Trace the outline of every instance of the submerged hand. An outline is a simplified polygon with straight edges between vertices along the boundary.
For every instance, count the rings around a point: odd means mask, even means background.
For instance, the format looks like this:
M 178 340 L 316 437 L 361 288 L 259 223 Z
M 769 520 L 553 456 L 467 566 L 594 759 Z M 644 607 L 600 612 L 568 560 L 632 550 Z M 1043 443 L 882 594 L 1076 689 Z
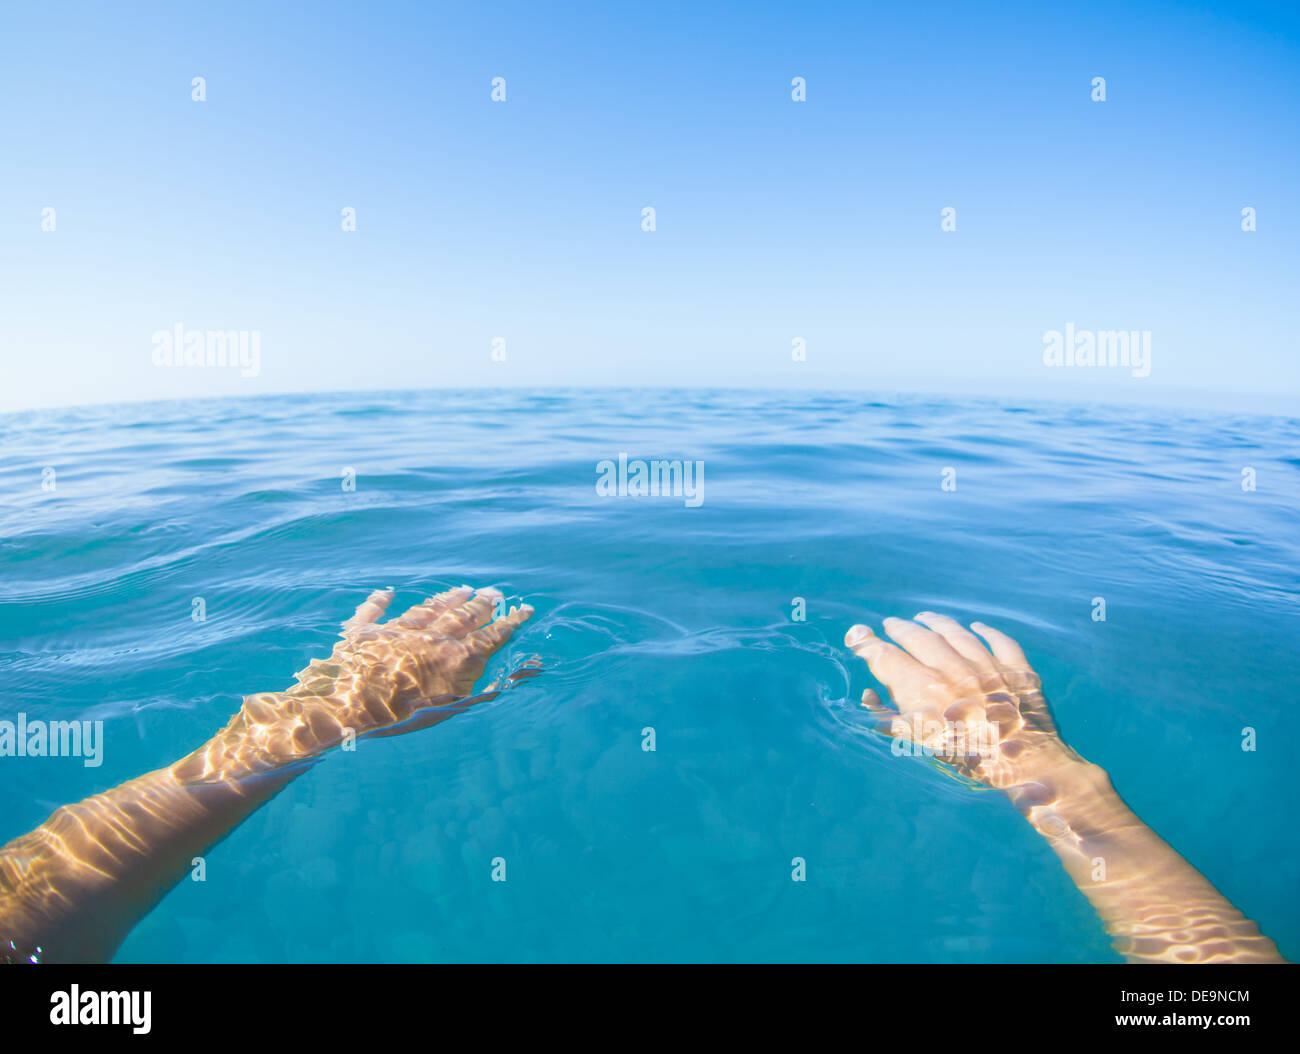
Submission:
M 390 735 L 427 727 L 495 694 L 496 683 L 479 696 L 469 696 L 488 659 L 534 611 L 525 604 L 492 621 L 501 593 L 496 590 L 462 586 L 436 595 L 386 623 L 379 622 L 393 596 L 389 591 L 373 592 L 343 627 L 342 638 L 327 659 L 311 661 L 287 691 L 249 696 L 225 730 L 174 767 L 176 778 L 187 781 L 233 778 L 315 756 L 351 737 L 365 734 Z
M 286 691 L 249 696 L 225 728 L 200 748 L 169 767 L 150 772 L 79 802 L 59 808 L 44 824 L 0 849 L 0 961 L 55 962 L 107 961 L 130 930 L 213 846 L 305 769 L 304 763 L 353 736 L 397 734 L 434 724 L 495 693 L 495 683 L 479 695 L 469 696 L 487 661 L 534 612 L 525 604 L 492 621 L 501 593 L 462 587 L 434 596 L 397 619 L 380 624 L 392 594 L 378 591 L 360 606 L 328 659 L 313 661 Z M 510 676 L 511 681 L 538 672 L 531 662 Z
M 864 692 L 863 704 L 878 714 L 892 714 L 889 733 L 915 751 L 918 747 L 987 786 L 1005 790 L 1020 811 L 1059 856 L 1071 878 L 1096 909 L 1119 952 L 1130 962 L 1283 962 L 1274 943 L 1123 803 L 1103 769 L 1084 760 L 1061 740 L 1040 691 L 1040 681 L 1015 640 L 979 622 L 971 626 L 987 644 L 946 616 L 923 612 L 915 620 L 885 619 L 884 630 L 900 647 L 884 642 L 863 625 L 852 626 L 844 640 L 888 689 L 897 711 L 886 711 L 873 691 Z
M 1040 681 L 1016 641 L 979 622 L 971 626 L 989 644 L 987 650 L 977 637 L 950 617 L 922 612 L 914 621 L 892 618 L 884 620 L 884 630 L 900 647 L 884 642 L 865 625 L 855 625 L 846 633 L 845 644 L 867 661 L 874 676 L 887 688 L 897 712 L 886 710 L 873 690 L 864 693 L 863 704 L 874 712 L 891 716 L 889 734 L 908 743 L 913 752 L 930 754 L 967 776 L 993 788 L 1005 789 L 1038 783 L 1051 784 L 1053 776 L 1085 762 L 1060 739 L 1040 689 Z

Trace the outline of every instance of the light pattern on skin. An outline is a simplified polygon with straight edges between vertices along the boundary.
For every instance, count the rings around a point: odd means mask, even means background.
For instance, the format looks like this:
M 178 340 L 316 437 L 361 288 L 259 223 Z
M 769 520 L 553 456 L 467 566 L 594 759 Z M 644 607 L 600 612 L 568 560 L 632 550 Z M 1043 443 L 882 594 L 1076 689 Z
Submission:
M 1066 761 L 1082 761 L 1060 738 L 1041 690 L 1041 683 L 1016 642 L 981 622 L 971 627 L 988 639 L 992 654 L 974 634 L 949 617 L 926 612 L 911 621 L 896 618 L 884 619 L 884 630 L 900 647 L 880 639 L 866 625 L 856 625 L 847 632 L 845 644 L 867 661 L 874 676 L 889 688 L 897 710 L 885 708 L 874 691 L 864 693 L 862 704 L 878 716 L 892 716 L 888 733 L 909 740 L 969 779 L 995 789 L 1021 788 L 1024 793 L 1038 793 L 1028 785 L 1050 778 Z M 960 722 L 968 741 L 997 746 L 990 752 L 951 752 L 951 728 Z
M 344 625 L 342 637 L 327 660 L 312 661 L 287 691 L 250 696 L 221 733 L 180 761 L 75 804 L 61 807 L 40 827 L 0 848 L 0 962 L 87 962 L 108 960 L 134 925 L 187 873 L 195 856 L 202 855 L 326 751 L 343 741 L 345 728 L 360 736 L 402 734 L 435 724 L 498 693 L 498 683 L 477 695 L 470 695 L 489 658 L 534 611 L 525 604 L 492 621 L 501 593 L 461 587 L 434 596 L 387 623 L 380 623 L 393 594 L 374 592 Z M 534 676 L 539 670 L 532 660 L 509 676 L 510 682 Z
M 1204 877 L 1128 809 L 1101 768 L 1084 760 L 1061 739 L 1040 688 L 1041 683 L 1016 640 L 987 625 L 972 622 L 971 632 L 947 616 L 926 612 L 912 620 L 885 619 L 883 629 L 896 645 L 883 640 L 864 624 L 850 627 L 844 643 L 867 662 L 873 675 L 887 688 L 894 708 L 887 708 L 873 690 L 864 692 L 862 704 L 876 716 L 894 718 L 881 727 L 888 734 L 920 743 L 964 777 L 1004 792 L 1060 857 L 1068 873 L 1096 910 L 1119 953 L 1131 962 L 1202 963 L 1284 962 L 1275 945 Z M 942 728 L 959 720 L 997 746 L 987 754 L 954 753 Z
M 461 586 L 430 598 L 387 623 L 378 623 L 393 596 L 387 591 L 374 592 L 345 625 L 342 638 L 328 658 L 313 661 L 295 676 L 295 684 L 284 692 L 251 695 L 221 733 L 172 768 L 178 780 L 190 782 L 234 779 L 317 756 L 343 741 L 346 729 L 354 736 L 411 731 L 439 722 L 472 704 L 495 696 L 497 684 L 472 699 L 468 698 L 488 659 L 532 612 L 530 607 L 512 607 L 500 620 L 491 619 L 502 596 L 497 590 Z

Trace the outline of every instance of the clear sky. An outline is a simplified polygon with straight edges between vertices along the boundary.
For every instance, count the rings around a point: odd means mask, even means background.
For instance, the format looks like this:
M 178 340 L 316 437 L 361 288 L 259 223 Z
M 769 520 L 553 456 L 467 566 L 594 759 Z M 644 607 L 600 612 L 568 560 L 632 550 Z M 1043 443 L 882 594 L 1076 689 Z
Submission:
M 1295 4 L 1004 3 L 554 4 L 6 4 L 0 35 L 0 302 L 1 410 L 88 402 L 342 389 L 562 385 L 691 385 L 858 388 L 1228 403 L 1287 410 L 1299 406 L 1297 233 L 1300 226 L 1300 15 Z M 1070 324 L 1081 330 L 1150 330 L 1152 373 L 1044 366 L 1044 334 Z M 179 323 L 186 329 L 257 332 L 260 372 L 155 366 L 153 335 Z M 956 209 L 956 231 L 941 231 L 941 209 Z M 806 78 L 806 102 L 792 101 L 792 78 Z M 1257 231 L 1241 230 L 1244 207 L 1255 208 Z M 794 338 L 806 341 L 807 362 L 791 361 Z M 342 231 L 342 209 L 355 208 L 356 231 Z M 193 101 L 193 78 L 205 77 L 206 102 Z M 1105 77 L 1106 101 L 1093 101 L 1093 77 Z M 655 208 L 656 230 L 642 231 L 643 208 Z M 491 99 L 495 77 L 505 78 L 506 102 Z M 491 361 L 493 339 L 504 339 L 505 362 Z

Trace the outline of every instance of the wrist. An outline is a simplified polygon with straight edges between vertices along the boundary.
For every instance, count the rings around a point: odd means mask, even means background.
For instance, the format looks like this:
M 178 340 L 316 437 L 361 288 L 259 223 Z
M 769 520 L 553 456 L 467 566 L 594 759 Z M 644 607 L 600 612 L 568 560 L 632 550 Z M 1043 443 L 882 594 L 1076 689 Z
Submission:
M 1071 756 L 1064 758 L 1047 772 L 1032 780 L 1007 789 L 1019 810 L 1041 836 L 1064 849 L 1072 845 L 1081 847 L 1087 839 L 1111 827 L 1117 818 L 1128 810 L 1115 791 L 1106 770 L 1070 752 Z
M 179 784 L 236 784 L 310 760 L 338 742 L 343 731 L 334 720 L 324 719 L 299 696 L 291 691 L 259 693 L 247 697 L 225 727 L 200 747 L 174 764 L 168 771 Z

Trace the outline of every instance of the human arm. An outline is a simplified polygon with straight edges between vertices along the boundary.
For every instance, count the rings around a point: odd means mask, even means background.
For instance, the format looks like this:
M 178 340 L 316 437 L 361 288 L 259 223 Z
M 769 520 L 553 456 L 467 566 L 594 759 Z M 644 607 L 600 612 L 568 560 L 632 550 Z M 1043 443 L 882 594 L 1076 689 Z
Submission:
M 329 749 L 359 736 L 400 734 L 433 725 L 494 694 L 470 695 L 488 659 L 533 612 L 526 604 L 492 621 L 500 593 L 461 587 L 435 596 L 387 623 L 380 623 L 392 594 L 378 591 L 359 607 L 328 659 L 312 661 L 285 691 L 250 695 L 223 730 L 181 760 L 75 804 L 60 807 L 43 825 L 0 848 L 0 961 L 107 961 L 130 930 L 188 872 L 193 863 Z
M 1118 952 L 1130 962 L 1202 963 L 1211 962 L 1284 962 L 1274 943 L 1124 804 L 1104 770 L 1081 757 L 1060 738 L 1040 688 L 1040 681 L 1015 640 L 979 622 L 971 626 L 989 646 L 949 617 L 925 612 L 914 620 L 885 619 L 884 628 L 896 647 L 859 624 L 848 631 L 844 643 L 867 662 L 874 676 L 888 688 L 895 710 L 886 709 L 872 690 L 864 694 L 863 704 L 889 721 L 889 734 L 922 747 L 966 777 L 1004 792 L 1057 854 L 1071 878 L 1097 911 Z

